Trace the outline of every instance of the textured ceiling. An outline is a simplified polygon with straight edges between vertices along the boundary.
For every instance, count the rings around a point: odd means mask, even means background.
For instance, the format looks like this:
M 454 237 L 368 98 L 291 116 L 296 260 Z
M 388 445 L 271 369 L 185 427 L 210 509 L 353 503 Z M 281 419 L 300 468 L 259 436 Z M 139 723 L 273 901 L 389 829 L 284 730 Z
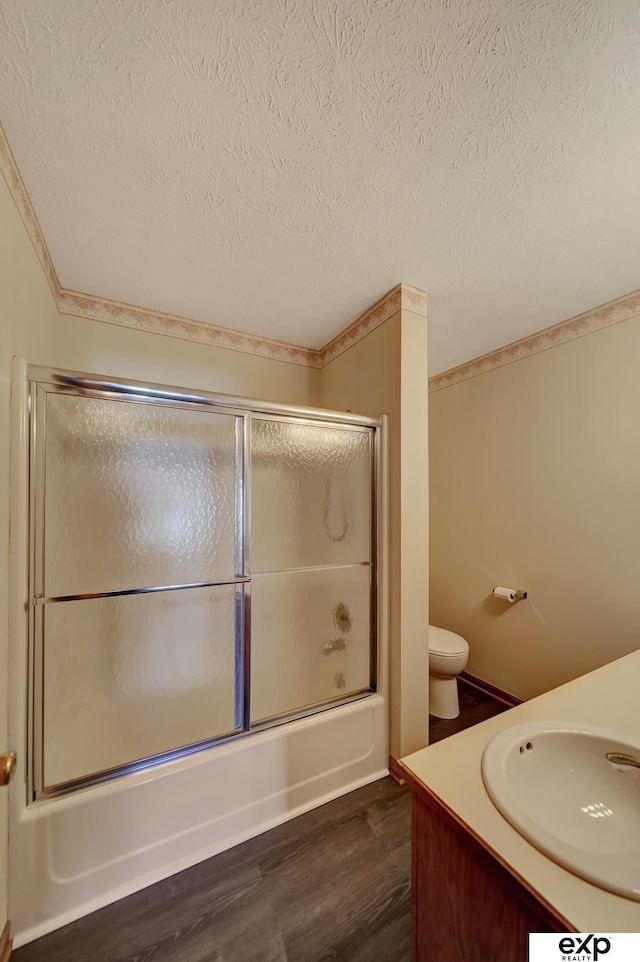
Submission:
M 640 3 L 636 0 L 192 0 L 4 0 L 0 6 L 0 117 L 29 192 L 62 286 L 311 347 L 321 347 L 389 288 L 401 281 L 428 290 L 432 374 L 640 287 Z

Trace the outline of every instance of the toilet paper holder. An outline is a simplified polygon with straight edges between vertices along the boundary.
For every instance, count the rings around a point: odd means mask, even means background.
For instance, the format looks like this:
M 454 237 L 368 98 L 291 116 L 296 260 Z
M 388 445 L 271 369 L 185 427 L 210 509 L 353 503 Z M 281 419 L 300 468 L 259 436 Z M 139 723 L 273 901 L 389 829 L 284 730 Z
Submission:
M 517 589 L 509 587 L 499 586 L 495 586 L 492 593 L 496 597 L 505 600 L 509 603 L 513 603 L 517 601 L 526 599 L 528 595 L 527 591 L 523 589 Z

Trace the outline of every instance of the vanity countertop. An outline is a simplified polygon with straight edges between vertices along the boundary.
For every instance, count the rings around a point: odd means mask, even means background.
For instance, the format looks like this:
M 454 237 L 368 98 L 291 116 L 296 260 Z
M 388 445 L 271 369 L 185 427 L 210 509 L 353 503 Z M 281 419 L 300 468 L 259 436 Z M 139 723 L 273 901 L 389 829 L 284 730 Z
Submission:
M 481 774 L 481 757 L 487 743 L 497 732 L 516 724 L 533 720 L 566 721 L 590 723 L 640 739 L 640 650 L 490 719 L 403 758 L 401 763 L 429 793 L 435 796 L 503 862 L 580 932 L 640 932 L 640 902 L 615 895 L 575 876 L 542 854 L 522 837 L 495 808 L 484 787 Z

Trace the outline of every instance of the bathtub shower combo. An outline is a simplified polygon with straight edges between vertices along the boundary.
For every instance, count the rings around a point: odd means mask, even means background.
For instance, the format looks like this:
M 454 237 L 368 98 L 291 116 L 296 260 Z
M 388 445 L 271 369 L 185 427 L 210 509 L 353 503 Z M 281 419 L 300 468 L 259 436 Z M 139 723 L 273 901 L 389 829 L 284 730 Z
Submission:
M 22 796 L 15 790 L 11 808 L 11 909 L 17 944 L 384 773 L 387 758 L 386 707 L 378 679 L 378 503 L 380 499 L 380 421 L 316 409 L 297 409 L 238 398 L 30 367 L 24 374 L 24 421 L 29 427 L 29 539 L 27 696 L 12 714 L 27 730 Z

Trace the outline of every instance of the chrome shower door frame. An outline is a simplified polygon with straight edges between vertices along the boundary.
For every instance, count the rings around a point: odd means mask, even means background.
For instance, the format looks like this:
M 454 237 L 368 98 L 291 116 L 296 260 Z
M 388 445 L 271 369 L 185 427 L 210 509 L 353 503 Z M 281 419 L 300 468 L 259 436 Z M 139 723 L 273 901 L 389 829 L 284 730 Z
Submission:
M 380 420 L 314 408 L 297 407 L 149 383 L 28 366 L 30 426 L 29 509 L 29 599 L 27 754 L 27 804 L 33 804 L 183 757 L 275 725 L 365 697 L 377 690 L 377 507 L 379 503 L 380 449 Z M 44 575 L 46 402 L 48 393 L 81 396 L 183 409 L 210 411 L 235 417 L 235 578 L 225 581 L 150 586 L 91 594 L 46 597 Z M 291 422 L 371 429 L 370 642 L 371 687 L 277 716 L 252 726 L 250 718 L 251 654 L 251 418 L 271 418 Z M 44 781 L 44 614 L 46 606 L 96 598 L 186 590 L 220 585 L 235 586 L 235 726 L 233 731 L 48 787 Z

